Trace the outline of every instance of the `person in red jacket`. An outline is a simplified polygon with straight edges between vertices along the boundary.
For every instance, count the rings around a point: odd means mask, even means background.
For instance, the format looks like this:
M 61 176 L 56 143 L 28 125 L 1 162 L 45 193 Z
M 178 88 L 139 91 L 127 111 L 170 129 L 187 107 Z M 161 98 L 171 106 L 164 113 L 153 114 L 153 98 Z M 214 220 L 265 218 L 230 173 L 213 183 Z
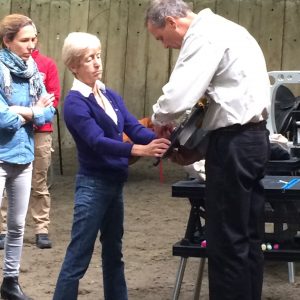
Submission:
M 40 127 L 35 127 L 35 131 L 34 135 L 35 145 L 34 149 L 35 153 L 35 159 L 33 164 L 32 185 L 32 190 L 30 204 L 32 216 L 35 224 L 36 244 L 37 247 L 43 249 L 52 247 L 52 243 L 48 235 L 48 229 L 50 221 L 49 215 L 50 211 L 51 199 L 47 184 L 47 175 L 51 160 L 52 142 L 52 137 L 53 127 L 52 123 L 47 123 Z M 58 106 L 60 95 L 60 84 L 58 70 L 54 60 L 42 54 L 37 49 L 33 51 L 32 56 L 36 63 L 48 93 L 53 93 L 55 97 L 53 104 L 54 108 Z M 4 241 L 6 234 L 7 227 L 6 224 L 6 205 L 3 205 L 1 209 L 2 221 L 2 231 L 0 235 L 0 249 L 4 249 Z

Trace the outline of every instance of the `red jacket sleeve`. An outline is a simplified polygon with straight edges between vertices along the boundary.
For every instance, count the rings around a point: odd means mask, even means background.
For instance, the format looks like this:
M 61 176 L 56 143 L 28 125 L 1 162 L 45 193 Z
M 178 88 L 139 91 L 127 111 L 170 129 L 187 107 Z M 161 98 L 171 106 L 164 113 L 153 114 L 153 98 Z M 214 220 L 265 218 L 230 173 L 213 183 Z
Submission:
M 32 56 L 36 63 L 39 71 L 43 79 L 44 84 L 47 92 L 49 93 L 53 93 L 55 97 L 54 104 L 53 102 L 54 107 L 57 107 L 59 103 L 60 95 L 60 84 L 58 68 L 57 68 L 56 64 L 52 58 L 46 56 L 41 54 L 38 50 L 35 50 L 32 54 Z M 46 123 L 46 124 L 40 127 L 35 128 L 35 130 L 39 132 L 48 131 L 53 131 L 52 124 L 50 123 Z
M 54 104 L 53 102 L 54 107 L 57 107 L 59 102 L 60 96 L 60 84 L 57 66 L 56 65 L 53 60 L 49 60 L 48 67 L 46 75 L 45 86 L 48 93 L 53 93 L 55 97 Z

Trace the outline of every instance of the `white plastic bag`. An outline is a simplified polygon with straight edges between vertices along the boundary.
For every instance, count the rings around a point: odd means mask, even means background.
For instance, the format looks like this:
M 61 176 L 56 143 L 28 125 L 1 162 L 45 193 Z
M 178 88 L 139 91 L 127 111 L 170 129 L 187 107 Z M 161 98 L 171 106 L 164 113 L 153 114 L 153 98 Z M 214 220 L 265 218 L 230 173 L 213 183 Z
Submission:
M 195 179 L 199 181 L 200 182 L 202 182 L 206 180 L 205 169 L 205 160 L 201 160 L 196 162 L 195 162 L 192 164 L 185 166 L 184 165 L 184 169 L 188 175 L 190 179 Z

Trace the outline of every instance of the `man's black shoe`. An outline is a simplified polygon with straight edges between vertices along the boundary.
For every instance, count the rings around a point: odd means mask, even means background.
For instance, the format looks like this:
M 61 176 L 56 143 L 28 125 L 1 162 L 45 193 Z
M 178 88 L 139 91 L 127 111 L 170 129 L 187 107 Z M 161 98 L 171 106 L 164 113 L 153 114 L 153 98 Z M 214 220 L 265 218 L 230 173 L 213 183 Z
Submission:
M 0 250 L 3 250 L 4 248 L 5 241 L 6 235 L 7 234 L 0 234 Z
M 48 235 L 49 234 L 36 234 L 36 246 L 41 249 L 53 248 L 52 247 L 52 242 L 49 240 Z

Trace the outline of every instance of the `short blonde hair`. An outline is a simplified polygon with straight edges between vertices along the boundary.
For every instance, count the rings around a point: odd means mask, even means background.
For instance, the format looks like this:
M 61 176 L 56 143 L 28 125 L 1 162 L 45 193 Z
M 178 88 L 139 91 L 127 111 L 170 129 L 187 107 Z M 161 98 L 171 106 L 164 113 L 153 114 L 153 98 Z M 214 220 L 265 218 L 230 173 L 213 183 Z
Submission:
M 69 33 L 64 42 L 62 50 L 62 58 L 63 62 L 70 71 L 73 67 L 77 67 L 80 63 L 81 59 L 84 55 L 88 49 L 95 49 L 101 47 L 101 43 L 98 37 L 92 34 L 87 33 L 83 32 L 73 32 Z

